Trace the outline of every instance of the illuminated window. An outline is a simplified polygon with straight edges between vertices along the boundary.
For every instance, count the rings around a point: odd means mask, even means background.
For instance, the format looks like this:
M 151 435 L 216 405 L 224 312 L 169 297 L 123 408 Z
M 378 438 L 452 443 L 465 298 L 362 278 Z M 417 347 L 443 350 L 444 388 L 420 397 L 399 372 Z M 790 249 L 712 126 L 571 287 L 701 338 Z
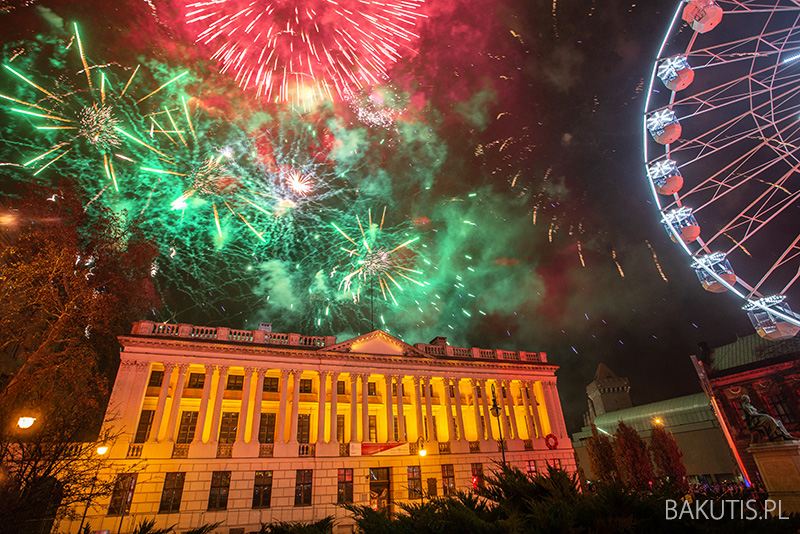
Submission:
M 265 392 L 279 392 L 279 378 L 275 377 L 264 377 L 263 390 Z
M 471 463 L 471 472 L 473 483 L 473 488 L 485 488 L 485 483 L 483 467 L 482 463 Z
M 149 436 L 155 412 L 154 410 L 142 410 L 133 443 L 145 443 Z
M 377 395 L 376 390 L 376 383 L 374 382 L 369 382 L 367 383 L 368 389 L 368 396 L 375 396 Z
M 198 416 L 198 412 L 194 411 L 185 411 L 181 413 L 181 417 L 176 443 L 181 444 L 185 444 L 189 443 L 193 440 L 196 429 L 197 420 Z
M 181 499 L 185 478 L 185 472 L 166 473 L 159 509 L 159 513 L 170 513 L 179 512 Z
M 228 375 L 227 381 L 226 390 L 237 391 L 242 391 L 244 382 L 244 375 Z
M 108 510 L 107 515 L 121 515 L 126 514 L 130 511 L 130 507 L 137 479 L 137 473 L 126 473 L 117 476 L 111 498 Z
M 454 468 L 452 464 L 444 464 L 441 466 L 442 470 L 443 496 L 451 496 L 456 494 L 455 480 L 454 473 Z
M 207 509 L 210 510 L 226 510 L 231 477 L 231 471 L 216 471 L 212 473 L 212 477 Z
M 274 443 L 274 439 L 276 422 L 276 413 L 261 413 L 260 417 L 259 434 L 259 443 Z
M 310 433 L 310 414 L 298 414 L 297 439 L 299 443 L 305 444 L 309 443 Z
M 162 384 L 164 376 L 164 370 L 156 371 L 158 370 L 153 370 L 150 375 L 148 385 L 148 387 L 160 387 Z
M 345 415 L 337 415 L 337 440 L 340 444 L 345 442 Z
M 273 476 L 273 471 L 256 471 L 254 484 L 252 508 L 270 508 Z
M 536 463 L 535 465 L 535 460 L 527 460 L 526 463 L 526 470 L 529 477 L 533 477 L 537 474 Z
M 337 395 L 345 395 L 345 382 L 341 380 L 337 381 Z
M 337 502 L 338 504 L 353 503 L 353 469 L 347 468 L 340 468 L 338 471 Z
M 418 499 L 423 497 L 422 486 L 421 475 L 419 466 L 409 466 L 407 469 L 407 477 L 408 499 Z
M 309 469 L 305 470 L 296 470 L 296 482 L 294 507 L 309 506 L 312 504 L 312 495 L 313 471 Z
M 205 382 L 205 373 L 190 373 L 189 376 L 186 387 L 186 389 L 203 389 Z
M 312 380 L 310 379 L 300 379 L 299 386 L 299 392 L 302 393 L 309 394 L 307 393 L 312 393 Z
M 369 442 L 373 443 L 377 443 L 377 416 L 373 415 L 368 415 L 369 431 Z
M 240 415 L 236 412 L 223 412 L 221 420 L 219 433 L 218 442 L 222 444 L 229 444 L 235 442 L 238 425 L 238 417 Z

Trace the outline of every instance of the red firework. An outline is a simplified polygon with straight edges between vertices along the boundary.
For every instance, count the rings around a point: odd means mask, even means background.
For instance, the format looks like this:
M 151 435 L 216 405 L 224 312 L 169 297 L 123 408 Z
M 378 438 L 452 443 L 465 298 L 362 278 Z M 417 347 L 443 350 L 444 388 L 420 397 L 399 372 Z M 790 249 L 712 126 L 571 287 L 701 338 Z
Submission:
M 197 1 L 187 0 L 186 22 L 196 29 L 198 42 L 216 47 L 212 58 L 222 63 L 222 72 L 233 72 L 241 88 L 255 88 L 257 96 L 273 101 L 301 101 L 350 96 L 353 92 L 385 80 L 389 66 L 395 62 L 417 37 L 413 30 L 418 20 L 426 15 L 419 13 L 424 0 L 205 0 Z

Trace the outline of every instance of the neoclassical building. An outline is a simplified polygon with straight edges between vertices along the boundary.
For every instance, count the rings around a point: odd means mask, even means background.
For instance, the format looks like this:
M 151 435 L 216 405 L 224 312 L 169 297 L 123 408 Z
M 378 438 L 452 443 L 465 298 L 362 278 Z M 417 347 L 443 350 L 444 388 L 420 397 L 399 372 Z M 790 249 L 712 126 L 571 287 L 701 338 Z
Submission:
M 105 424 L 119 435 L 108 453 L 114 469 L 99 476 L 116 477 L 114 494 L 89 509 L 86 519 L 92 530 L 129 531 L 142 519 L 156 518 L 156 526 L 176 525 L 177 532 L 205 523 L 224 521 L 220 531 L 235 534 L 257 531 L 261 522 L 315 520 L 331 514 L 337 517 L 337 532 L 351 532 L 351 523 L 337 503 L 352 502 L 391 512 L 393 503 L 473 489 L 502 458 L 527 472 L 545 469 L 551 463 L 575 471 L 574 453 L 567 435 L 556 385 L 556 366 L 547 362 L 546 353 L 453 347 L 442 337 L 412 346 L 380 330 L 339 343 L 336 338 L 142 321 L 134 324 L 130 335 L 120 337 L 121 364 L 109 405 Z M 77 533 L 79 522 L 59 524 L 61 532 Z

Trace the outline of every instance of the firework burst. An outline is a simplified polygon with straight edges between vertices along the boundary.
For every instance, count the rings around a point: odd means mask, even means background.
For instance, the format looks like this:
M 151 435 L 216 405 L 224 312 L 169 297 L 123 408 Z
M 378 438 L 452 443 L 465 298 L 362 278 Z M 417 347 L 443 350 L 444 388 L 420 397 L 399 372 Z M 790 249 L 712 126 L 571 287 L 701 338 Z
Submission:
M 54 141 L 48 148 L 22 165 L 34 169 L 34 177 L 74 150 L 92 154 L 101 173 L 118 188 L 114 159 L 132 161 L 133 149 L 145 148 L 164 156 L 161 152 L 144 142 L 131 132 L 135 130 L 135 118 L 140 118 L 138 105 L 185 74 L 177 76 L 138 100 L 134 100 L 129 91 L 139 70 L 138 65 L 124 83 L 120 81 L 115 89 L 112 81 L 117 78 L 109 65 L 90 66 L 85 54 L 77 24 L 73 24 L 73 34 L 65 49 L 76 49 L 82 68 L 78 73 L 78 80 L 85 78 L 85 87 L 79 88 L 83 83 L 66 76 L 59 77 L 53 87 L 48 88 L 34 80 L 31 76 L 9 65 L 4 65 L 6 71 L 22 82 L 21 92 L 27 91 L 26 96 L 18 98 L 6 95 L 0 95 L 3 100 L 11 102 L 10 112 L 30 118 L 37 131 L 46 133 Z
M 364 87 L 379 83 L 387 78 L 387 70 L 416 39 L 414 28 L 421 16 L 422 0 L 341 0 L 318 0 L 304 3 L 275 0 L 188 0 L 186 22 L 197 31 L 197 42 L 217 47 L 211 57 L 221 63 L 223 72 L 232 71 L 241 88 L 254 87 L 257 95 L 271 101 L 293 101 L 299 103 L 350 95 Z
M 384 225 L 386 210 L 385 207 L 379 222 L 373 221 L 370 209 L 366 223 L 366 229 L 360 218 L 356 215 L 356 221 L 359 232 L 357 241 L 336 224 L 331 225 L 348 241 L 340 250 L 346 252 L 348 261 L 346 265 L 347 273 L 340 281 L 339 290 L 353 295 L 354 301 L 358 301 L 365 283 L 373 283 L 377 281 L 384 300 L 391 300 L 394 305 L 398 304 L 392 289 L 404 291 L 401 281 L 409 281 L 420 286 L 425 285 L 412 277 L 423 273 L 410 267 L 414 263 L 413 256 L 408 254 L 408 246 L 419 240 L 419 237 L 414 237 L 396 245 L 392 243 L 389 236 L 384 235 Z

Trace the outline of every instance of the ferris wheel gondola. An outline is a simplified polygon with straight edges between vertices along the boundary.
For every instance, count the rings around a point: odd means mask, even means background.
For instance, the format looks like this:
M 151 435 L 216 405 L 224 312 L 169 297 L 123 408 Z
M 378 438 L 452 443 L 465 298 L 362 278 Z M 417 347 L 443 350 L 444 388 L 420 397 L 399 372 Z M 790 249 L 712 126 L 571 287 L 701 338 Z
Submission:
M 729 292 L 744 300 L 744 308 L 759 335 L 772 340 L 794 337 L 800 330 L 800 318 L 788 305 L 800 299 L 800 88 L 800 2 L 793 0 L 684 0 L 679 2 L 652 68 L 643 121 L 645 175 L 667 233 L 687 253 L 704 289 L 717 293 Z

